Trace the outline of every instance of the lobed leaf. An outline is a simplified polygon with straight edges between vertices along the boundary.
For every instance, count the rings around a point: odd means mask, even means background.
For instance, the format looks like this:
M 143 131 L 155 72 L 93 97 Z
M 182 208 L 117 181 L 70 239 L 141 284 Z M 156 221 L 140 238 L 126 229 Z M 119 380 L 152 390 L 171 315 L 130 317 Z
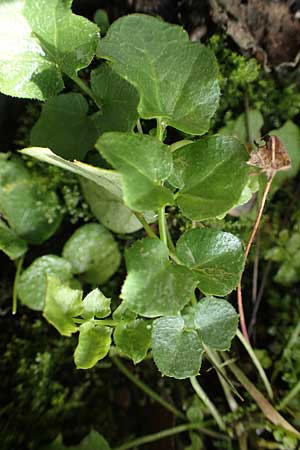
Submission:
M 162 186 L 163 181 L 167 179 L 170 174 L 172 167 L 172 157 L 167 146 L 161 143 L 153 137 L 146 135 L 115 132 L 103 134 L 96 143 L 96 147 L 105 158 L 111 164 L 122 174 L 122 178 L 124 191 L 124 200 L 128 207 L 136 211 L 154 210 L 168 204 L 173 204 L 173 195 L 169 190 Z
M 97 288 L 92 291 L 84 298 L 83 303 L 83 309 L 82 316 L 87 319 L 95 317 L 100 318 L 104 318 L 110 315 L 111 311 L 110 306 L 111 299 L 104 296 L 104 294 Z
M 159 118 L 167 124 L 187 133 L 203 135 L 209 128 L 209 122 L 216 110 L 219 98 L 218 72 L 216 60 L 212 52 L 199 43 L 193 43 L 189 42 L 188 34 L 179 26 L 171 25 L 151 16 L 139 14 L 133 14 L 119 19 L 111 25 L 106 36 L 99 44 L 97 55 L 110 61 L 114 70 L 126 80 L 136 87 L 140 97 L 138 111 L 141 117 L 145 119 Z
M 19 258 L 23 256 L 26 252 L 28 248 L 26 241 L 20 238 L 0 219 L 0 248 L 10 259 L 14 260 Z
M 192 270 L 198 282 L 199 289 L 204 293 L 208 295 L 224 295 L 230 293 L 239 283 L 245 264 L 243 246 L 240 240 L 235 236 L 229 233 L 207 228 L 197 228 L 185 232 L 180 238 L 177 243 L 176 253 L 181 262 Z
M 62 254 L 64 258 L 70 262 L 73 273 L 78 274 L 87 282 L 91 284 L 104 284 L 117 270 L 119 266 L 121 258 L 118 246 L 112 234 L 101 225 L 94 223 L 90 223 L 84 225 L 77 229 L 64 245 Z
M 177 316 L 175 317 L 167 317 L 159 318 L 154 322 L 152 336 L 152 348 L 154 361 L 158 368 L 162 374 L 179 379 L 182 379 L 199 374 L 203 351 L 200 339 L 196 331 L 185 328 L 183 317 Z
M 125 254 L 128 274 L 122 288 L 122 296 L 128 309 L 146 317 L 156 317 L 162 315 L 175 315 L 189 302 L 193 294 L 197 284 L 197 280 L 193 273 L 184 267 L 175 265 L 169 261 L 169 256 L 167 247 L 158 239 L 146 238 L 135 243 Z
M 48 276 L 47 279 L 45 306 L 43 313 L 44 317 L 59 331 L 59 333 L 65 336 L 69 336 L 78 330 L 78 328 L 75 324 L 73 318 L 80 315 L 83 311 L 82 300 L 82 291 L 73 289 L 63 283 L 56 277 Z
M 78 369 L 88 369 L 94 366 L 97 362 L 105 357 L 110 349 L 112 328 L 96 325 L 94 321 L 90 321 L 82 324 L 79 328 L 79 339 L 78 344 L 75 350 L 74 357 L 75 364 Z
M 117 347 L 122 353 L 133 360 L 134 364 L 137 364 L 143 360 L 146 356 L 151 343 L 151 324 L 143 319 L 138 319 L 128 322 L 120 322 L 115 329 L 114 336 L 114 340 Z
M 70 263 L 66 260 L 58 256 L 49 254 L 42 256 L 34 260 L 34 262 L 22 272 L 17 285 L 17 293 L 20 300 L 23 304 L 34 310 L 42 311 L 44 309 L 47 285 L 47 276 L 53 276 L 59 279 L 63 283 L 69 285 L 73 281 L 72 268 Z
M 184 215 L 194 220 L 203 220 L 220 216 L 236 205 L 244 188 L 247 183 L 248 177 L 248 169 L 246 165 L 248 154 L 244 146 L 235 138 L 223 136 L 211 136 L 199 140 L 180 148 L 173 153 L 174 160 L 173 172 L 169 179 L 169 182 L 180 189 L 176 198 L 176 202 L 182 211 Z
M 60 156 L 69 159 L 77 159 L 82 160 L 88 151 L 92 149 L 96 141 L 98 134 L 91 116 L 87 116 L 88 110 L 88 104 L 85 98 L 81 94 L 75 93 L 69 93 L 60 95 L 47 101 L 43 106 L 41 116 L 35 124 L 31 131 L 30 142 L 33 147 L 49 147 Z
M 8 95 L 19 97 L 43 100 L 55 95 L 62 90 L 64 86 L 62 76 L 62 72 L 72 77 L 76 76 L 78 70 L 88 66 L 94 56 L 99 37 L 99 31 L 97 26 L 86 19 L 73 14 L 70 8 L 72 1 L 50 0 L 2 0 L 0 4 L 0 91 Z

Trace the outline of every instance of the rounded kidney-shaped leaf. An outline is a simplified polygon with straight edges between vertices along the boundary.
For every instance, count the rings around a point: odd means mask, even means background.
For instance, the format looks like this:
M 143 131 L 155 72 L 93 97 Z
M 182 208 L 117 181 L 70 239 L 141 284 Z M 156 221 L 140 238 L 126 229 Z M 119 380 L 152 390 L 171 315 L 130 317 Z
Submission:
M 74 273 L 80 274 L 85 281 L 91 284 L 104 284 L 117 270 L 120 263 L 121 257 L 118 246 L 111 233 L 99 224 L 92 223 L 84 225 L 77 229 L 64 245 L 62 256 L 70 262 Z
M 224 295 L 229 293 L 238 285 L 244 266 L 244 252 L 242 243 L 237 237 L 229 233 L 207 228 L 198 228 L 187 231 L 178 239 L 176 251 L 178 258 L 188 267 L 193 271 L 199 282 L 198 286 L 202 292 L 208 295 Z
M 219 350 L 227 350 L 230 348 L 231 342 L 236 333 L 238 325 L 238 315 L 232 305 L 224 299 L 211 297 L 206 297 L 199 302 L 194 308 L 195 313 L 194 320 L 195 328 L 198 329 L 203 343 L 209 347 Z
M 44 308 L 46 291 L 46 279 L 47 275 L 58 277 L 63 282 L 68 284 L 72 282 L 72 271 L 71 264 L 66 260 L 55 255 L 45 255 L 38 258 L 27 268 L 22 272 L 17 285 L 17 293 L 22 303 L 34 310 L 41 310 Z
M 203 220 L 216 217 L 222 215 L 236 205 L 244 188 L 247 183 L 248 177 L 248 169 L 246 163 L 248 159 L 248 154 L 244 146 L 235 138 L 228 136 L 212 136 L 207 138 L 203 138 L 190 144 L 180 148 L 173 153 L 173 172 L 169 179 L 169 182 L 180 189 L 177 195 L 176 202 L 184 214 L 188 217 L 194 220 Z
M 26 241 L 20 238 L 0 219 L 0 248 L 10 259 L 14 260 L 19 258 L 23 256 L 26 252 L 28 248 Z
M 125 79 L 135 86 L 140 96 L 140 102 L 138 108 L 140 116 L 145 119 L 160 118 L 167 124 L 188 133 L 195 134 L 204 134 L 209 128 L 209 123 L 218 105 L 219 93 L 217 63 L 212 52 L 199 43 L 191 43 L 187 33 L 179 26 L 171 25 L 153 17 L 140 14 L 136 14 L 123 17 L 113 23 L 104 39 L 100 42 L 97 55 L 111 61 L 113 69 Z
M 169 190 L 162 186 L 162 182 L 170 175 L 172 167 L 172 156 L 167 146 L 159 142 L 156 138 L 146 135 L 127 133 L 112 132 L 103 134 L 96 143 L 96 147 L 101 153 L 122 175 L 124 191 L 124 202 L 131 208 L 135 210 L 142 211 L 156 209 L 173 202 L 173 195 Z
M 126 262 L 128 271 L 128 275 L 122 288 L 122 296 L 127 307 L 131 310 L 145 317 L 156 317 L 162 315 L 173 315 L 178 313 L 190 300 L 197 284 L 197 280 L 192 272 L 183 266 L 176 266 L 169 261 L 169 256 L 167 247 L 158 239 L 146 238 L 135 243 L 126 253 Z
M 138 363 L 144 359 L 150 346 L 151 340 L 151 324 L 143 319 L 137 319 L 130 322 L 120 322 L 117 326 L 114 333 L 114 340 L 117 347 L 120 351 L 133 360 L 134 364 Z
M 152 346 L 153 356 L 155 363 L 162 374 L 179 379 L 183 379 L 192 376 L 198 375 L 201 364 L 203 350 L 199 336 L 195 330 L 186 329 L 183 317 L 177 316 L 175 317 L 165 317 L 157 319 L 154 323 L 152 334 Z
M 19 158 L 14 158 L 8 159 L 5 154 L 5 158 L 0 158 L 0 211 L 16 235 L 33 244 L 40 244 L 54 234 L 60 224 L 62 216 L 60 211 L 58 198 L 55 192 L 50 190 L 46 179 L 34 177 Z
M 110 305 L 111 299 L 104 296 L 104 294 L 97 288 L 92 291 L 84 298 L 83 303 L 83 310 L 82 317 L 89 319 L 94 317 L 101 318 L 107 317 L 111 312 Z

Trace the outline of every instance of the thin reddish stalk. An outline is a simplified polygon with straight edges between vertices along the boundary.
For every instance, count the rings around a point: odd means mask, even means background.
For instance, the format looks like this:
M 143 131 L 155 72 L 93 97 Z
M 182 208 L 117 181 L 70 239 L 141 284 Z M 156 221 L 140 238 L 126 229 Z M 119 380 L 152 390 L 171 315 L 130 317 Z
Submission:
M 246 261 L 250 251 L 253 242 L 260 224 L 267 197 L 269 193 L 275 172 L 268 178 L 259 208 L 254 225 L 245 250 L 245 261 Z M 238 309 L 240 317 L 241 330 L 246 340 L 250 343 L 249 337 L 248 335 L 244 312 L 243 304 L 242 291 L 242 277 L 237 288 L 237 293 Z

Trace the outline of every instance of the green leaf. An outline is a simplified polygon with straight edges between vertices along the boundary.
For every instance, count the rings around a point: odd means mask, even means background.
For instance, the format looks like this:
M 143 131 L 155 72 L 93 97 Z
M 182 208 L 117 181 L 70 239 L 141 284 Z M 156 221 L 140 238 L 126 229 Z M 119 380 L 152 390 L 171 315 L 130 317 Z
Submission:
M 176 202 L 182 211 L 184 215 L 194 220 L 203 220 L 220 216 L 236 205 L 244 188 L 247 183 L 248 177 L 248 170 L 246 163 L 248 156 L 245 147 L 234 138 L 223 136 L 210 136 L 180 148 L 173 153 L 174 159 L 174 167 L 172 175 L 169 180 L 172 185 L 181 188 L 177 195 Z
M 186 231 L 178 240 L 176 252 L 179 259 L 188 267 L 193 271 L 199 283 L 198 285 L 201 291 L 208 295 L 224 295 L 230 293 L 239 283 L 244 267 L 244 250 L 241 241 L 235 236 L 229 233 L 207 228 L 198 228 Z
M 48 148 L 33 147 L 21 150 L 20 153 L 33 157 L 39 160 L 53 165 L 69 171 L 85 178 L 104 188 L 119 198 L 122 199 L 121 175 L 115 171 L 103 169 L 84 163 L 77 161 L 71 162 L 62 158 L 54 153 Z
M 78 70 L 89 65 L 94 55 L 99 37 L 98 27 L 84 18 L 74 15 L 70 9 L 71 1 L 51 0 L 12 0 L 8 1 L 2 0 L 0 7 L 0 89 L 3 93 L 17 97 L 32 98 L 43 100 L 55 95 L 64 88 L 62 72 L 72 77 L 76 76 Z
M 92 291 L 84 298 L 83 303 L 83 311 L 82 316 L 87 319 L 94 318 L 92 317 L 103 318 L 109 316 L 111 312 L 110 305 L 111 299 L 104 296 L 104 294 L 97 288 Z
M 139 99 L 136 89 L 112 70 L 108 64 L 103 64 L 91 72 L 91 87 L 98 105 L 101 110 L 93 116 L 95 125 L 99 135 L 107 131 L 133 131 L 137 121 L 138 117 L 137 107 Z
M 139 93 L 140 99 L 138 110 L 141 117 L 146 119 L 161 118 L 165 123 L 185 132 L 193 134 L 204 134 L 209 128 L 209 123 L 217 108 L 219 97 L 218 74 L 217 64 L 213 52 L 199 43 L 190 43 L 188 35 L 181 27 L 168 24 L 157 18 L 139 14 L 133 14 L 119 19 L 113 23 L 104 39 L 100 42 L 97 53 L 99 57 L 104 58 L 111 61 L 113 69 L 125 79 L 135 86 Z
M 128 308 L 125 301 L 122 301 L 118 306 L 113 313 L 113 320 L 120 321 L 125 321 L 129 322 L 135 320 L 137 316 L 138 315 L 134 312 L 128 309 Z
M 120 233 L 122 234 L 135 232 L 143 227 L 142 225 L 135 215 L 123 202 L 119 197 L 113 194 L 103 187 L 95 185 L 95 183 L 87 180 L 82 179 L 81 182 L 84 198 L 89 205 L 92 212 L 97 219 L 107 228 L 116 233 Z M 155 217 L 154 213 L 146 213 L 146 218 L 150 223 L 155 221 Z
M 299 170 L 300 166 L 300 128 L 291 121 L 287 121 L 282 127 L 276 130 L 271 131 L 269 134 L 278 136 L 284 145 L 286 149 L 291 160 L 291 168 L 286 171 L 281 171 L 277 173 L 273 183 L 278 186 L 281 183 L 288 178 L 296 176 Z
M 59 331 L 59 333 L 65 336 L 69 336 L 78 330 L 78 328 L 74 323 L 73 318 L 80 315 L 83 311 L 82 298 L 82 291 L 73 289 L 60 281 L 57 277 L 47 276 L 46 296 L 45 305 L 43 313 L 44 317 Z
M 101 225 L 94 223 L 84 225 L 77 229 L 64 245 L 62 255 L 66 259 L 71 263 L 73 273 L 80 274 L 85 281 L 91 284 L 104 284 L 117 270 L 120 264 L 121 256 L 116 242 L 112 234 Z
M 193 273 L 184 267 L 175 265 L 169 261 L 169 256 L 167 247 L 158 239 L 146 238 L 135 243 L 126 253 L 126 263 L 128 271 L 128 275 L 122 288 L 122 296 L 127 307 L 131 310 L 145 317 L 154 317 L 162 315 L 176 315 L 190 300 L 198 283 Z
M 19 258 L 23 256 L 26 252 L 28 248 L 26 241 L 20 238 L 0 219 L 0 248 L 10 259 L 14 260 Z
M 43 450 L 111 450 L 109 445 L 102 435 L 97 432 L 93 430 L 79 443 L 81 444 L 74 446 L 65 446 L 63 443 L 61 434 L 59 434 L 55 440 L 49 445 L 43 448 Z
M 101 34 L 105 34 L 106 33 L 108 29 L 110 24 L 109 22 L 109 18 L 106 10 L 102 9 L 97 9 L 94 15 L 94 21 L 98 26 L 101 32 Z
M 79 340 L 74 354 L 74 358 L 75 364 L 78 369 L 88 369 L 92 367 L 100 360 L 104 358 L 107 354 L 110 348 L 111 342 L 111 337 L 112 329 L 108 327 L 96 325 L 92 320 L 81 325 L 79 329 Z
M 154 210 L 168 204 L 173 204 L 173 196 L 171 192 L 162 186 L 163 181 L 169 176 L 172 168 L 172 157 L 167 146 L 161 143 L 156 138 L 146 135 L 114 132 L 103 134 L 97 142 L 96 146 L 101 153 L 122 175 L 124 194 L 124 201 L 130 208 L 139 211 Z
M 33 244 L 40 244 L 54 234 L 60 224 L 62 217 L 58 198 L 55 192 L 49 189 L 47 180 L 33 175 L 26 167 L 20 159 L 14 157 L 10 159 L 0 158 L 0 211 L 8 223 L 13 232 L 19 237 Z
M 92 149 L 96 141 L 98 134 L 93 122 L 91 116 L 87 116 L 88 110 L 88 104 L 85 98 L 81 94 L 75 93 L 69 93 L 60 95 L 47 101 L 43 106 L 41 116 L 32 129 L 31 134 L 31 145 L 38 147 L 48 147 L 61 156 L 68 159 L 77 159 L 82 160 L 88 151 Z
M 219 130 L 218 133 L 222 135 L 236 136 L 243 144 L 252 143 L 254 142 L 249 142 L 249 140 L 258 139 L 261 134 L 261 129 L 264 123 L 264 118 L 259 110 L 249 110 L 248 114 L 249 132 L 249 138 L 248 136 L 247 126 L 246 121 L 246 114 L 244 113 L 240 115 L 233 121 L 231 121 Z
M 227 350 L 230 348 L 231 342 L 236 333 L 238 325 L 238 315 L 232 305 L 224 299 L 211 297 L 207 297 L 199 301 L 194 307 L 195 314 L 194 321 L 196 329 L 198 329 L 203 343 L 209 347 L 219 350 Z
M 151 324 L 142 319 L 137 319 L 130 322 L 120 322 L 115 329 L 114 336 L 114 340 L 117 347 L 122 353 L 133 360 L 134 364 L 138 364 L 140 362 L 146 357 L 151 341 Z
M 38 311 L 43 310 L 45 303 L 46 290 L 47 276 L 53 276 L 58 278 L 63 283 L 69 286 L 73 279 L 71 264 L 67 260 L 55 255 L 45 255 L 38 258 L 28 267 L 22 272 L 17 285 L 17 292 L 21 302 L 30 308 Z
M 183 318 L 179 316 L 175 317 L 169 317 L 159 318 L 154 322 L 152 336 L 152 348 L 154 361 L 161 373 L 165 375 L 179 379 L 183 379 L 192 376 L 198 375 L 201 364 L 203 349 L 197 331 L 186 329 Z

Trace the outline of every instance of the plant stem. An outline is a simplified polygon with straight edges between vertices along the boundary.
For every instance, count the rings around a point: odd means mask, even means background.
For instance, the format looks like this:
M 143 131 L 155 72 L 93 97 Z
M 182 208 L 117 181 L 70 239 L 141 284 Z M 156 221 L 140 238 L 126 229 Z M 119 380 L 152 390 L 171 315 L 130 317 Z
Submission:
M 267 197 L 270 190 L 273 179 L 275 174 L 272 174 L 267 180 L 267 181 L 262 198 L 253 228 L 245 249 L 245 261 L 247 261 L 247 258 L 260 223 Z M 242 276 L 237 288 L 237 292 L 238 308 L 240 317 L 241 329 L 244 336 L 247 341 L 250 342 L 248 334 L 247 329 L 244 312 L 242 294 L 242 286 L 241 284 L 242 280 Z
M 166 409 L 179 418 L 185 421 L 187 420 L 185 415 L 174 406 L 166 401 L 158 394 L 143 382 L 135 375 L 129 371 L 126 367 L 121 361 L 120 359 L 114 356 L 112 359 L 115 364 L 122 373 L 132 382 L 154 400 L 162 405 Z
M 300 391 L 300 379 L 296 384 L 288 393 L 280 402 L 277 408 L 279 410 L 283 409 Z
M 12 305 L 12 314 L 15 315 L 17 311 L 17 287 L 19 280 L 21 272 L 24 259 L 24 255 L 23 257 L 19 258 L 16 263 L 16 271 L 13 286 Z
M 125 450 L 152 442 L 174 435 L 190 430 L 196 430 L 200 428 L 198 424 L 187 423 L 189 424 L 182 425 L 168 429 L 155 433 L 137 438 L 118 447 L 112 450 Z
M 160 239 L 164 242 L 167 247 L 168 245 L 167 226 L 166 224 L 165 213 L 165 208 L 163 207 L 158 210 L 158 223 L 159 227 Z
M 242 333 L 238 330 L 237 331 L 237 336 L 249 355 L 253 363 L 257 369 L 260 376 L 265 386 L 267 392 L 270 398 L 273 399 L 273 393 L 272 388 L 264 370 L 255 354 L 252 347 L 249 343 L 244 337 Z
M 134 212 L 134 213 L 136 217 L 140 222 L 143 226 L 149 237 L 157 238 L 158 237 L 152 229 L 146 220 L 142 213 L 136 212 Z
M 195 376 L 189 378 L 192 386 L 196 393 L 206 406 L 216 421 L 219 427 L 222 431 L 226 431 L 226 426 L 223 420 L 221 415 L 216 408 L 198 382 Z
M 91 98 L 98 108 L 102 107 L 99 105 L 91 89 L 77 76 L 73 76 L 72 79 L 80 88 L 83 91 Z
M 140 119 L 137 119 L 137 128 L 139 133 L 142 134 L 143 134 L 143 130 Z

